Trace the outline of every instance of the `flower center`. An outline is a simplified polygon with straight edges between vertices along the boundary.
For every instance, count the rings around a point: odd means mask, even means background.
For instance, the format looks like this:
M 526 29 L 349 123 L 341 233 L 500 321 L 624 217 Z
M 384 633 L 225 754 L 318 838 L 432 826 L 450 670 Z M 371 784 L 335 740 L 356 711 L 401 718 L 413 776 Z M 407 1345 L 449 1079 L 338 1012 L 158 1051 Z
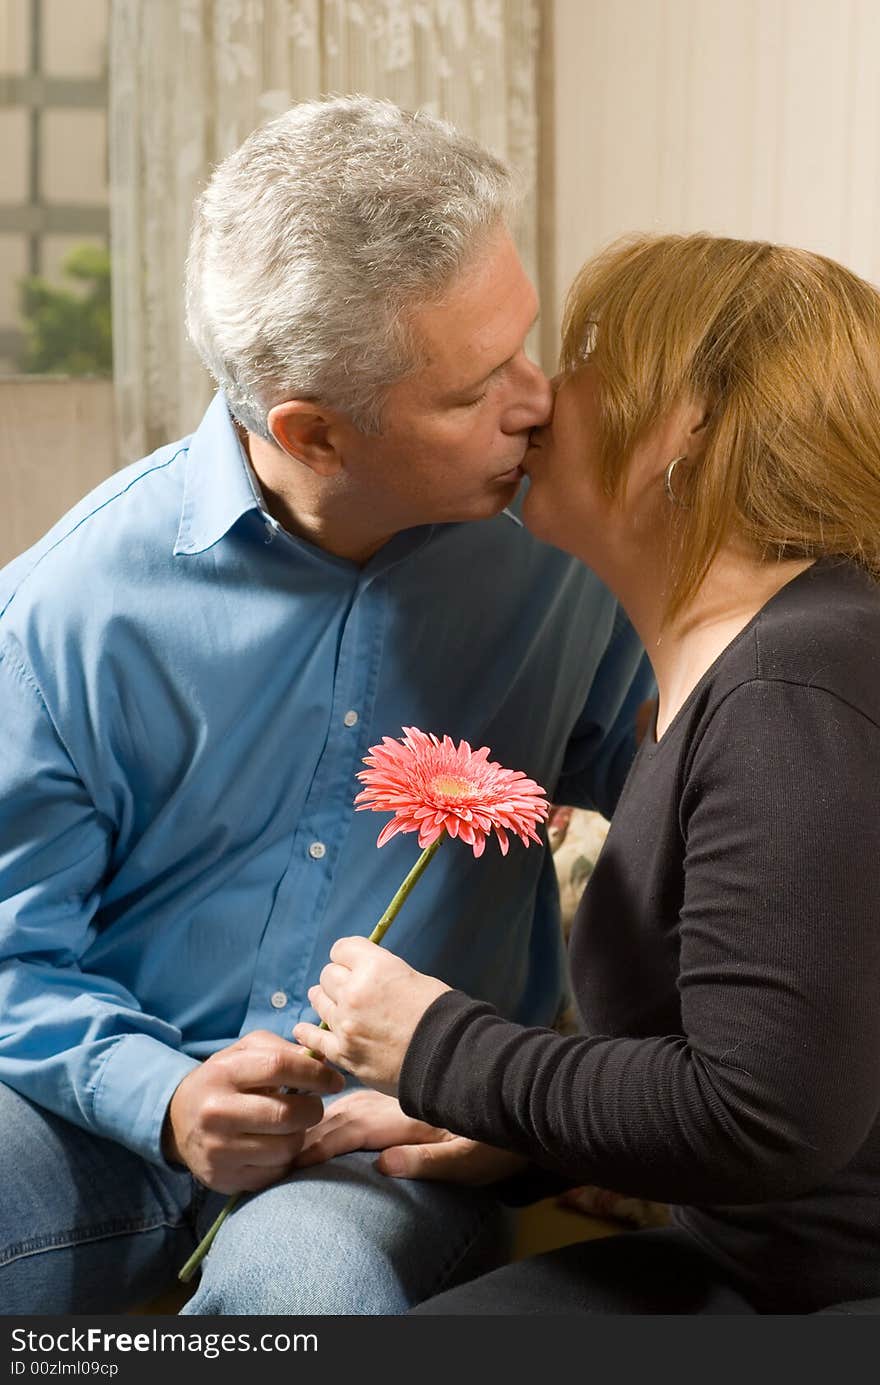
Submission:
M 459 798 L 470 796 L 473 792 L 473 784 L 467 780 L 447 775 L 438 775 L 431 782 L 431 789 L 435 792 L 453 798 Z

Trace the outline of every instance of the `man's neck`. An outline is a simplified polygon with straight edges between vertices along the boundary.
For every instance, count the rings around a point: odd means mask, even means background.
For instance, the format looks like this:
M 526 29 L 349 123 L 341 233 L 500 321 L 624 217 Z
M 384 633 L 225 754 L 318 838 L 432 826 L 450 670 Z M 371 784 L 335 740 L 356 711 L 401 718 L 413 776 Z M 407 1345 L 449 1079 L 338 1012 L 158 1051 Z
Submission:
M 339 478 L 323 478 L 257 435 L 247 432 L 236 424 L 239 436 L 260 489 L 267 511 L 288 532 L 333 555 L 362 566 L 393 537 L 393 532 L 378 534 L 365 507 L 355 507 L 344 492 Z

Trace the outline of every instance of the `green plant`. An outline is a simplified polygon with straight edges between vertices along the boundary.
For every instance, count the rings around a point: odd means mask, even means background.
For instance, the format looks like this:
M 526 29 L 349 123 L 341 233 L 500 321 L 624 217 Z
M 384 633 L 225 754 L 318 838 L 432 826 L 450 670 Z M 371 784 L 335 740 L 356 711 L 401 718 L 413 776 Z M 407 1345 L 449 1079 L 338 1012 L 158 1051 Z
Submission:
M 20 283 L 21 310 L 24 321 L 25 339 L 19 362 L 20 369 L 26 373 L 56 373 L 76 375 L 110 375 L 112 371 L 112 343 L 110 287 L 110 255 L 104 247 L 81 245 L 73 249 L 63 262 L 63 273 L 76 282 L 76 287 L 58 289 L 39 276 L 29 276 Z

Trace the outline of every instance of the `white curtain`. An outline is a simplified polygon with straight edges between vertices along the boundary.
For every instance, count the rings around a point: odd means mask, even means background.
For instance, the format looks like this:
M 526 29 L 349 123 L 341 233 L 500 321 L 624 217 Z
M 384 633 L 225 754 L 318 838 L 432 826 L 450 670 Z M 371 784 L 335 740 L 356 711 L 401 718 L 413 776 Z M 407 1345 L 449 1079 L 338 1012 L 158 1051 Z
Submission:
M 324 94 L 356 92 L 388 98 L 409 109 L 423 108 L 447 118 L 519 169 L 529 190 L 514 230 L 527 270 L 536 274 L 538 125 L 537 84 L 540 8 L 538 0 L 112 0 L 110 155 L 113 286 L 114 369 L 123 460 L 133 459 L 194 429 L 212 389 L 185 336 L 183 321 L 183 269 L 193 201 L 214 164 L 239 144 L 251 130 L 296 101 Z

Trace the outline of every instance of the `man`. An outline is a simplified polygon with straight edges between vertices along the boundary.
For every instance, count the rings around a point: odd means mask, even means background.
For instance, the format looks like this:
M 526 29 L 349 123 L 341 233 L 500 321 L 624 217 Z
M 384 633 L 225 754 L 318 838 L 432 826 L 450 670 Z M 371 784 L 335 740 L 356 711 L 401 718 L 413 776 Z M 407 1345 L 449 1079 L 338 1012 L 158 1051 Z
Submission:
M 494 1262 L 503 1249 L 504 1217 L 491 1192 L 389 1177 L 366 1150 L 438 1139 L 385 1098 L 346 1094 L 301 1148 L 343 1080 L 289 1041 L 336 936 L 371 929 L 414 856 L 407 838 L 376 851 L 376 819 L 353 811 L 357 771 L 370 745 L 408 725 L 490 746 L 493 757 L 538 779 L 553 796 L 611 809 L 632 754 L 634 713 L 650 687 L 638 643 L 607 592 L 588 572 L 526 533 L 513 510 L 528 433 L 550 412 L 549 384 L 523 352 L 537 302 L 504 226 L 512 191 L 504 166 L 440 122 L 361 97 L 302 104 L 255 133 L 216 170 L 197 210 L 188 265 L 189 332 L 221 389 L 195 434 L 112 477 L 3 573 L 0 601 L 0 1115 L 5 1209 L 0 1217 L 0 1299 L 7 1312 L 122 1310 L 167 1285 L 232 1191 L 254 1192 L 222 1226 L 187 1313 L 395 1313 Z M 563 973 L 552 862 L 536 848 L 473 856 L 448 844 L 395 924 L 395 951 L 526 1023 L 552 1024 L 559 1005 Z

